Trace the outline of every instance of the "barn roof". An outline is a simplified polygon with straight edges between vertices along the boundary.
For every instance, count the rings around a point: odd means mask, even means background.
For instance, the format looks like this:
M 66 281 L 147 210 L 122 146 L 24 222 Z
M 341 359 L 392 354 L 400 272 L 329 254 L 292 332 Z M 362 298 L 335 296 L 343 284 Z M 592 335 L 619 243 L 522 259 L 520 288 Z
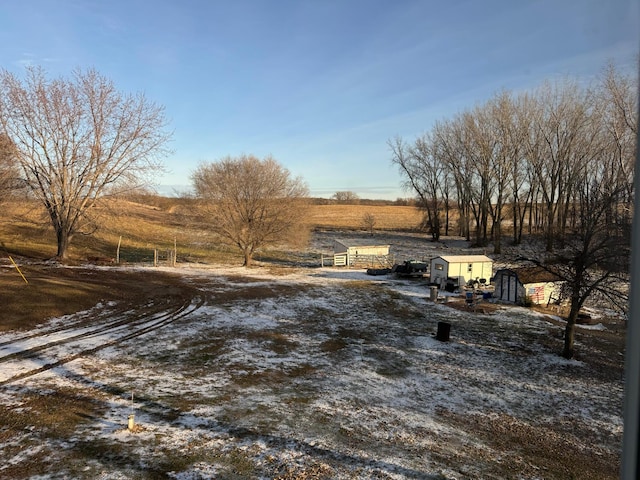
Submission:
M 557 282 L 562 280 L 559 276 L 554 273 L 549 271 L 543 267 L 539 266 L 529 266 L 525 267 L 520 267 L 503 270 L 511 271 L 517 275 L 519 281 L 523 284 L 553 282 Z
M 493 262 L 493 260 L 487 256 L 483 255 L 443 255 L 445 256 L 434 257 L 436 258 L 440 258 L 449 263 L 466 263 L 489 262 Z

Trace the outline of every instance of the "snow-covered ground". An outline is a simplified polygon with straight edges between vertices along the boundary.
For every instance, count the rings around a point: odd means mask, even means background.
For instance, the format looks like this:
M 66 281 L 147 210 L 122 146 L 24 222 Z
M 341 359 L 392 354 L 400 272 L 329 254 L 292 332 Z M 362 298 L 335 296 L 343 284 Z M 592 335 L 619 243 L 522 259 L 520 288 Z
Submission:
M 430 301 L 426 281 L 367 276 L 363 271 L 328 268 L 301 269 L 272 275 L 267 269 L 201 268 L 166 269 L 198 292 L 188 304 L 163 307 L 142 305 L 139 311 L 120 311 L 115 304 L 100 304 L 91 310 L 51 321 L 36 331 L 0 335 L 0 402 L 7 418 L 17 414 L 25 426 L 4 426 L 0 432 L 0 478 L 8 478 L 248 478 L 376 478 L 401 479 L 566 478 L 615 478 L 622 432 L 623 379 L 585 361 L 560 359 L 561 328 L 550 318 L 524 308 L 500 306 L 490 313 L 478 313 Z M 79 418 L 65 432 L 25 420 L 51 409 L 72 409 Z M 439 342 L 435 337 L 439 321 L 451 324 L 450 342 Z M 578 350 L 591 348 L 579 333 Z M 40 395 L 50 400 L 44 407 L 33 400 Z M 135 429 L 127 429 L 130 414 L 134 415 Z M 23 465 L 29 474 L 15 474 Z

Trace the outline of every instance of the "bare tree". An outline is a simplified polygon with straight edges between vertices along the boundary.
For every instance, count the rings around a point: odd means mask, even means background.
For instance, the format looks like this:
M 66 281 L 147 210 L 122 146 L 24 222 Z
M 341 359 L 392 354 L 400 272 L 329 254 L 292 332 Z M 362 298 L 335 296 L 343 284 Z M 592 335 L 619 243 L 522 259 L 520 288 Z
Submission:
M 225 241 L 239 249 L 243 256 L 245 266 L 251 266 L 254 254 L 261 248 L 282 243 L 289 243 L 308 227 L 306 223 L 307 211 L 308 188 L 300 177 L 292 178 L 289 171 L 271 157 L 261 160 L 253 156 L 242 155 L 238 158 L 228 157 L 216 162 L 200 165 L 191 176 L 197 196 L 207 202 L 211 216 L 211 227 Z
M 459 234 L 470 240 L 471 236 L 471 220 L 476 211 L 475 199 L 473 193 L 473 182 L 474 174 L 465 144 L 466 136 L 462 115 L 457 115 L 451 120 L 437 122 L 434 128 L 434 139 L 437 145 L 438 157 L 446 166 L 455 187 L 455 195 L 459 216 Z
M 143 94 L 125 95 L 119 92 L 111 81 L 94 70 L 82 71 L 78 70 L 69 78 L 48 79 L 41 68 L 28 68 L 24 80 L 5 70 L 0 73 L 0 120 L 3 131 L 15 145 L 19 165 L 27 185 L 45 207 L 57 237 L 57 258 L 63 260 L 74 234 L 84 231 L 88 212 L 100 197 L 147 183 L 150 175 L 160 170 L 159 157 L 165 153 L 164 147 L 170 136 L 164 129 L 166 125 L 163 108 L 147 100 Z
M 498 139 L 491 134 L 489 125 L 482 107 L 478 106 L 473 110 L 464 112 L 461 119 L 464 130 L 463 143 L 468 170 L 471 174 L 469 191 L 472 201 L 471 205 L 475 220 L 476 246 L 487 246 L 489 241 L 488 234 L 490 207 L 491 203 L 494 177 L 492 171 L 493 157 Z
M 491 229 L 494 246 L 494 253 L 500 254 L 502 246 L 502 228 L 505 206 L 512 193 L 511 189 L 515 187 L 510 177 L 514 172 L 514 165 L 521 165 L 520 142 L 516 120 L 516 105 L 510 93 L 503 91 L 488 102 L 486 109 L 487 121 L 497 141 L 494 147 L 493 161 L 491 162 L 492 182 L 494 186 L 492 197 L 489 203 L 489 209 L 492 221 Z
M 404 185 L 405 189 L 412 190 L 419 197 L 419 205 L 424 213 L 424 224 L 429 231 L 433 241 L 439 241 L 442 230 L 443 214 L 447 208 L 448 181 L 447 174 L 447 166 L 438 156 L 438 146 L 430 134 L 426 134 L 416 139 L 413 145 L 406 144 L 400 136 L 388 141 L 392 154 L 392 163 L 396 164 L 405 178 Z
M 339 191 L 334 194 L 332 198 L 339 203 L 344 204 L 356 204 L 360 202 L 360 198 L 355 192 L 349 191 Z
M 374 233 L 374 229 L 376 222 L 375 216 L 370 212 L 368 212 L 363 215 L 362 223 L 363 221 L 363 227 L 367 230 L 372 237 Z
M 564 344 L 562 355 L 571 359 L 574 355 L 575 328 L 580 310 L 588 299 L 599 296 L 622 311 L 626 310 L 628 299 L 625 292 L 620 287 L 628 282 L 628 269 L 630 254 L 630 226 L 624 222 L 611 221 L 610 212 L 617 209 L 620 192 L 625 186 L 617 181 L 618 172 L 612 172 L 606 164 L 592 161 L 577 185 L 579 208 L 576 230 L 567 236 L 564 248 L 555 253 L 544 262 L 537 258 L 530 260 L 555 274 L 564 281 L 563 297 L 569 300 L 570 309 L 565 329 Z
M 620 203 L 629 207 L 624 210 L 630 218 L 632 210 L 630 206 L 633 200 L 633 174 L 635 165 L 637 142 L 637 120 L 636 107 L 638 103 L 638 89 L 637 80 L 621 74 L 616 69 L 614 65 L 610 64 L 604 70 L 595 94 L 602 113 L 603 121 L 601 132 L 605 136 L 606 148 L 621 175 L 620 181 L 626 183 L 627 187 L 621 193 Z
M 496 153 L 500 140 L 492 131 L 489 110 L 486 106 L 478 106 L 473 110 L 463 112 L 451 121 L 438 124 L 435 129 L 439 147 L 438 157 L 445 162 L 456 186 L 461 225 L 461 233 L 470 239 L 470 231 L 471 218 L 475 223 L 475 243 L 479 246 L 486 246 L 489 241 L 489 220 L 492 213 L 492 201 L 496 193 L 497 177 L 494 168 Z

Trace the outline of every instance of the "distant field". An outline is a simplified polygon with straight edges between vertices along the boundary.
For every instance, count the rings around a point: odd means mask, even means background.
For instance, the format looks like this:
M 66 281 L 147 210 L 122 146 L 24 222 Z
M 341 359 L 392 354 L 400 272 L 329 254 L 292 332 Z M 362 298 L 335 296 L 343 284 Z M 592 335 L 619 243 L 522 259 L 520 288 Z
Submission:
M 422 217 L 420 210 L 415 207 L 390 205 L 379 206 L 367 205 L 311 205 L 310 222 L 315 228 L 338 229 L 362 229 L 364 216 L 370 214 L 375 218 L 375 230 L 415 230 L 419 227 Z

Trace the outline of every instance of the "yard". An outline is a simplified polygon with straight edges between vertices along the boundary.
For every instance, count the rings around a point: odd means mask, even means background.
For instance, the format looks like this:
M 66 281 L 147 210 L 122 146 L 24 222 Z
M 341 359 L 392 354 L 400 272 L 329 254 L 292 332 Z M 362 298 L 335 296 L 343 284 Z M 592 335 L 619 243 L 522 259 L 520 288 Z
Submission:
M 364 271 L 334 268 L 244 268 L 180 265 L 176 269 L 144 267 L 78 267 L 64 270 L 87 285 L 108 285 L 123 290 L 74 314 L 60 315 L 33 329 L 11 328 L 0 334 L 0 460 L 0 478 L 31 478 L 312 479 L 617 479 L 622 433 L 624 320 L 601 312 L 601 322 L 578 330 L 577 360 L 561 359 L 562 321 L 557 317 L 518 307 L 494 305 L 484 313 L 468 311 L 460 301 L 432 303 L 425 280 L 367 276 Z M 434 338 L 439 320 L 451 323 L 451 341 L 441 343 Z M 58 276 L 54 270 L 27 266 L 25 272 L 44 281 Z M 405 241 L 396 253 L 413 257 L 420 249 Z M 16 273 L 9 268 L 1 268 L 0 279 L 6 283 Z M 330 243 L 330 238 L 317 240 L 316 246 Z M 132 429 L 126 428 L 131 414 L 135 423 Z

